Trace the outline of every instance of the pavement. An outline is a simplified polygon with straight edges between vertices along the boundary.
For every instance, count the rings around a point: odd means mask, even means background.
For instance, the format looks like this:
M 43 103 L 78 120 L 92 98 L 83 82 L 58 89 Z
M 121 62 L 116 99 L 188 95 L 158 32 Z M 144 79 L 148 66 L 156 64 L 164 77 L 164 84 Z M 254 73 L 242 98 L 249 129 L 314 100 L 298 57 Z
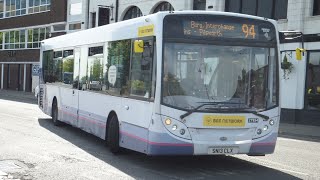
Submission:
M 280 122 L 279 132 L 279 136 L 282 137 L 297 139 L 303 140 L 318 141 L 320 142 L 320 126 L 310 126 L 306 125 L 294 124 L 282 123 Z M 16 101 L 34 104 L 37 104 L 37 100 L 33 93 L 29 92 L 16 91 L 8 90 L 0 90 L 0 99 L 2 99 Z
M 0 99 L 15 101 L 22 102 L 26 103 L 37 104 L 37 100 L 35 96 L 34 97 L 34 93 L 30 92 L 17 91 L 9 90 L 4 90 L 0 89 Z

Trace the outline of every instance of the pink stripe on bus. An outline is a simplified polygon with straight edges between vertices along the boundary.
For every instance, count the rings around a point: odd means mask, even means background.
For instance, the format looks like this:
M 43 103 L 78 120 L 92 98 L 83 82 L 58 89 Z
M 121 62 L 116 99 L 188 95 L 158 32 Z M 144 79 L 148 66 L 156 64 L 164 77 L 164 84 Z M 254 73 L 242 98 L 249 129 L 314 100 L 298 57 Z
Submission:
M 95 121 L 97 120 L 87 118 L 83 116 L 80 116 L 79 114 L 79 119 L 81 119 L 89 122 L 95 124 L 99 125 L 101 127 L 106 127 L 106 125 L 100 122 Z M 78 117 L 78 116 L 72 113 L 65 111 L 61 109 L 59 110 L 61 111 L 65 114 L 66 114 L 70 115 L 74 117 Z
M 193 146 L 193 144 L 186 144 L 170 143 L 162 143 L 149 141 L 140 137 L 133 135 L 123 131 L 120 131 L 120 133 L 125 135 L 136 139 L 147 143 L 149 144 L 163 146 L 171 146 L 186 147 Z
M 252 146 L 274 146 L 275 144 L 275 142 L 271 142 L 267 143 L 253 143 Z

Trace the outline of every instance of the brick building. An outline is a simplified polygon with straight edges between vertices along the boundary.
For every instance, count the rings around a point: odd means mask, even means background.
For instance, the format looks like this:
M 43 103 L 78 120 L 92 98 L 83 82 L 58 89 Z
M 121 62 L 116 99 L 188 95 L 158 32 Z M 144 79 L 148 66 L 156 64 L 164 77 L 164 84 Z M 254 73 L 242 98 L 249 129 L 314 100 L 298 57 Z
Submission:
M 40 53 L 39 49 L 41 40 L 63 34 L 65 34 L 67 13 L 67 2 L 59 0 L 0 0 L 0 88 L 5 89 L 23 91 L 32 91 L 38 83 L 38 79 L 37 72 L 32 73 L 32 69 L 36 70 L 39 63 L 39 57 Z

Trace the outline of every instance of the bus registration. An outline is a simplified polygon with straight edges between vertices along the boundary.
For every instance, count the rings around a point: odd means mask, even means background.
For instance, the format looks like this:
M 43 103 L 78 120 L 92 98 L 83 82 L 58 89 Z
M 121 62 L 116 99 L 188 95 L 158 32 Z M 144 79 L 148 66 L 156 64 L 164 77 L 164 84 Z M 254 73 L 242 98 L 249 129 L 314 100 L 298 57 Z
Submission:
M 239 150 L 238 147 L 215 147 L 213 148 L 209 148 L 208 150 L 208 154 L 237 154 Z

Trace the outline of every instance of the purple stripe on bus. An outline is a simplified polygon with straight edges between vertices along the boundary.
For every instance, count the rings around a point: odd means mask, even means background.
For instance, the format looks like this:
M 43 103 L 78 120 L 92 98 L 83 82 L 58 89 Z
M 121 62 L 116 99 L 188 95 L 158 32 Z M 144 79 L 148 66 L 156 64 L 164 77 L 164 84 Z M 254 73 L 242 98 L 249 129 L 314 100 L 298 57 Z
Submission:
M 97 120 L 93 119 L 90 119 L 86 117 L 82 116 L 79 115 L 79 120 L 80 119 L 87 121 L 91 123 L 93 123 L 99 125 L 99 127 L 105 128 L 106 126 L 106 125 L 102 123 Z M 60 110 L 61 112 L 68 115 L 75 117 L 78 117 L 78 116 L 70 112 L 65 111 L 61 109 Z
M 132 134 L 126 133 L 128 132 L 120 131 L 120 133 L 135 139 L 145 142 L 152 145 L 163 146 L 171 146 L 186 147 L 186 146 L 191 147 L 189 146 L 193 147 L 193 144 L 186 144 L 170 143 L 165 143 L 153 142 L 139 137 Z
M 252 144 L 250 148 L 249 154 L 270 154 L 274 152 L 276 143 L 277 135 L 277 133 L 273 133 L 268 137 L 260 141 L 253 143 Z

